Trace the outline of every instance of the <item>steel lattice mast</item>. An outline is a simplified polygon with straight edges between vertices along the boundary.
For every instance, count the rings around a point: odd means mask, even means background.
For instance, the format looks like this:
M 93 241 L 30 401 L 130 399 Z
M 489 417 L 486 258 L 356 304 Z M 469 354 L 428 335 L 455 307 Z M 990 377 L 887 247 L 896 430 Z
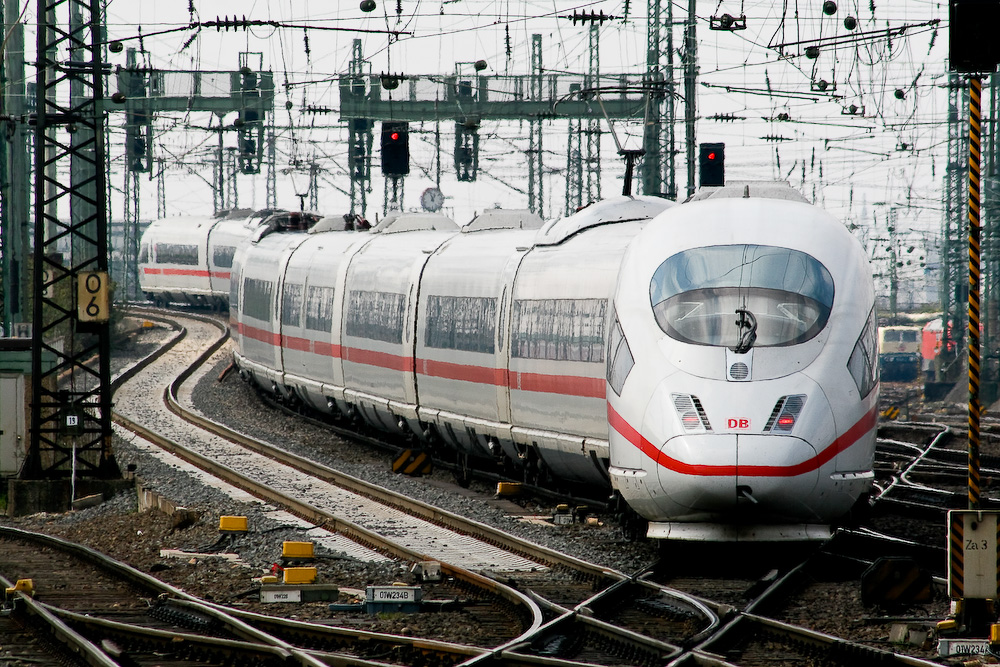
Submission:
M 37 4 L 37 93 L 34 120 L 34 249 L 31 432 L 30 445 L 22 477 L 34 478 L 116 477 L 120 474 L 111 449 L 110 331 L 108 291 L 107 192 L 105 156 L 104 78 L 106 74 L 101 45 L 101 8 L 98 0 L 39 0 Z M 59 203 L 66 203 L 68 209 L 59 214 Z

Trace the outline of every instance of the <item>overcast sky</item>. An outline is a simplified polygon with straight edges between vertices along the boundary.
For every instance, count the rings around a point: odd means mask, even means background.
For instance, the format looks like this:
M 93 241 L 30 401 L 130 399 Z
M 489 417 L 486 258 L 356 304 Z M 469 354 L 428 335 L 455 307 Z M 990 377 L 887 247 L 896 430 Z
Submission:
M 947 2 L 839 2 L 833 14 L 824 13 L 824 2 L 698 2 L 698 141 L 725 141 L 728 178 L 786 179 L 845 221 L 870 226 L 895 206 L 902 223 L 936 232 L 940 227 L 941 185 L 946 157 L 946 106 Z M 617 17 L 601 26 L 600 67 L 602 74 L 644 72 L 646 59 L 647 9 L 643 2 L 568 2 L 561 0 L 378 0 L 372 13 L 361 12 L 359 0 L 142 1 L 112 0 L 108 3 L 108 39 L 124 39 L 127 47 L 143 49 L 143 63 L 159 69 L 234 70 L 241 52 L 252 52 L 251 62 L 273 72 L 278 86 L 279 164 L 279 206 L 298 207 L 297 193 L 305 192 L 309 176 L 293 164 L 312 161 L 321 167 L 320 211 L 339 214 L 348 210 L 345 134 L 336 115 L 319 117 L 302 112 L 306 105 L 338 107 L 337 77 L 348 72 L 353 40 L 359 37 L 371 73 L 450 74 L 481 58 L 488 63 L 484 74 L 529 74 L 531 34 L 542 34 L 545 70 L 584 74 L 589 67 L 587 26 L 562 17 L 593 10 Z M 487 206 L 527 207 L 527 123 L 483 122 L 479 176 L 475 183 L 458 183 L 451 170 L 452 121 L 441 123 L 444 208 L 461 224 Z M 199 129 L 216 120 L 195 114 L 158 117 L 154 153 L 167 159 L 166 198 L 168 215 L 211 213 L 212 196 L 203 177 L 217 138 Z M 556 121 L 545 124 L 545 217 L 561 215 L 564 205 L 566 123 Z M 424 126 L 413 141 L 411 173 L 405 184 L 404 209 L 419 208 L 419 193 L 434 184 L 435 160 L 430 128 Z M 603 195 L 620 193 L 622 167 L 609 134 L 602 137 Z M 252 20 L 281 22 L 289 27 L 258 26 L 244 31 L 184 27 L 237 15 Z M 266 202 L 263 177 L 239 176 L 239 205 L 261 207 Z M 614 127 L 626 148 L 640 147 L 641 117 Z M 368 212 L 382 214 L 384 186 L 376 159 Z M 142 217 L 156 217 L 156 183 L 143 180 L 141 206 Z M 710 31 L 711 17 L 746 17 L 746 31 Z M 678 126 L 678 184 L 685 184 L 683 126 Z M 824 44 L 816 58 L 808 58 L 803 47 L 840 36 L 855 42 Z M 676 23 L 686 18 L 686 3 L 673 4 Z M 905 26 L 905 33 L 887 38 L 884 31 Z M 124 65 L 125 53 L 111 55 L 112 63 Z M 675 48 L 681 48 L 681 27 L 675 29 Z M 121 187 L 124 176 L 112 174 L 113 184 Z M 858 40 L 858 34 L 879 31 L 878 35 Z M 852 31 L 844 25 L 849 16 L 856 20 Z M 406 33 L 390 39 L 387 30 Z M 941 19 L 936 29 L 926 22 Z

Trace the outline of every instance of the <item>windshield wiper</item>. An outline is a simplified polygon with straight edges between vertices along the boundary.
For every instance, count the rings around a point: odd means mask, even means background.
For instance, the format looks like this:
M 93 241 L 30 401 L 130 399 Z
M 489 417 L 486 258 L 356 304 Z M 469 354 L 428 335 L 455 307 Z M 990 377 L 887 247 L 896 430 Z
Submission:
M 744 308 L 737 308 L 735 312 L 738 316 L 736 324 L 741 333 L 737 344 L 732 350 L 738 354 L 743 354 L 749 351 L 756 340 L 757 321 L 751 310 Z

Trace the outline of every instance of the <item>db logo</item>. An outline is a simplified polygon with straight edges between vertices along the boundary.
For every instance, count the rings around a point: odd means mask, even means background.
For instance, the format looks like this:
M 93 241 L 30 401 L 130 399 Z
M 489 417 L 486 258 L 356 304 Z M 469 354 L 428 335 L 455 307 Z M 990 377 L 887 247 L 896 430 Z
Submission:
M 746 430 L 750 428 L 750 423 L 748 419 L 743 419 L 731 418 L 727 420 L 727 427 L 730 429 L 735 429 Z

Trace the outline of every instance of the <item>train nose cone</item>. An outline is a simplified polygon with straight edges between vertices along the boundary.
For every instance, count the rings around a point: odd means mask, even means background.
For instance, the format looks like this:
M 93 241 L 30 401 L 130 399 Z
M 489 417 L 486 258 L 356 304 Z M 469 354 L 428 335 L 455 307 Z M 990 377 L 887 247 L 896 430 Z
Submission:
M 673 437 L 662 446 L 658 474 L 661 491 L 690 518 L 732 517 L 734 513 L 760 518 L 802 519 L 813 513 L 803 502 L 817 485 L 816 450 L 805 440 L 788 436 L 717 434 L 708 433 Z

